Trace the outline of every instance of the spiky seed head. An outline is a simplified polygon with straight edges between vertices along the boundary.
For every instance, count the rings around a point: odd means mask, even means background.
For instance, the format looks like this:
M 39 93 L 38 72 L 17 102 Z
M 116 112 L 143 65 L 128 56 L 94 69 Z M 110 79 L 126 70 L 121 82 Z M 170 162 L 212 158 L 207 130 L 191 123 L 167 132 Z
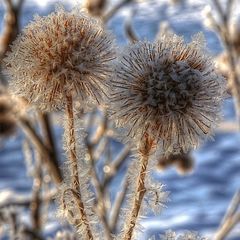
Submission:
M 40 108 L 44 110 L 57 109 L 61 109 L 64 105 L 66 95 L 71 95 L 80 99 L 83 106 L 86 102 L 93 101 L 99 103 L 104 95 L 106 86 L 106 80 L 110 75 L 112 70 L 111 63 L 115 57 L 115 53 L 113 45 L 113 40 L 110 34 L 106 32 L 101 24 L 80 10 L 68 12 L 61 8 L 45 17 L 38 17 L 25 28 L 22 33 L 13 44 L 10 51 L 4 61 L 6 65 L 6 72 L 12 79 L 12 86 L 16 94 L 26 98 L 30 102 L 34 103 Z
M 216 72 L 211 58 L 205 54 L 204 47 L 204 40 L 202 36 L 198 35 L 194 37 L 191 43 L 185 44 L 182 38 L 175 35 L 165 35 L 156 43 L 141 42 L 133 45 L 127 48 L 119 59 L 119 63 L 116 67 L 116 71 L 115 78 L 112 82 L 112 95 L 110 101 L 110 105 L 112 110 L 112 114 L 118 125 L 124 127 L 128 126 L 128 135 L 135 138 L 139 143 L 143 137 L 147 135 L 154 139 L 156 143 L 162 142 L 164 151 L 176 152 L 181 151 L 185 152 L 190 149 L 198 146 L 202 139 L 210 135 L 219 118 L 221 102 L 223 98 L 225 90 L 225 80 Z

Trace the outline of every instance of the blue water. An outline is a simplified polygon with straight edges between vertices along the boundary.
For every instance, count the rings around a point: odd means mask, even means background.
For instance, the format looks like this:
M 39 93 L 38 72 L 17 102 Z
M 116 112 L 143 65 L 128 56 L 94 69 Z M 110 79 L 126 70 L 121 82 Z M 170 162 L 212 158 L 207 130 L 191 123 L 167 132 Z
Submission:
M 213 141 L 207 141 L 200 148 L 192 153 L 195 160 L 195 170 L 192 175 L 182 176 L 178 175 L 173 167 L 162 173 L 156 171 L 154 175 L 160 182 L 166 185 L 165 189 L 171 192 L 170 196 L 170 200 L 160 216 L 156 217 L 152 217 L 144 221 L 144 225 L 146 229 L 144 236 L 140 239 L 144 239 L 154 233 L 161 233 L 169 228 L 177 231 L 188 230 L 198 231 L 202 234 L 211 235 L 217 228 L 234 193 L 240 186 L 240 134 L 236 132 L 225 132 L 217 130 Z M 173 30 L 179 34 L 184 35 L 188 42 L 192 35 L 202 30 L 206 37 L 209 50 L 214 55 L 221 51 L 222 47 L 216 35 L 203 26 L 200 12 L 206 4 L 207 0 L 191 1 L 191 4 L 184 7 L 174 7 L 166 5 L 166 1 L 156 1 L 157 3 L 145 6 L 140 4 L 138 14 L 134 19 L 134 26 L 140 38 L 152 40 L 157 32 L 159 22 L 163 20 L 168 20 Z M 22 134 L 19 132 L 16 137 L 10 139 L 1 144 L 0 151 L 0 198 L 8 191 L 12 190 L 18 193 L 27 194 L 31 189 L 31 180 L 26 173 L 26 169 L 21 150 Z M 123 19 L 128 15 L 129 9 L 124 8 L 109 24 L 109 28 L 115 33 L 118 42 L 121 46 L 127 43 L 123 30 Z M 22 26 L 32 19 L 36 12 L 41 15 L 46 14 L 55 8 L 51 5 L 46 9 L 29 4 L 24 7 L 23 11 Z M 223 109 L 224 121 L 229 120 L 234 120 L 234 109 L 232 100 L 229 99 L 224 102 Z M 239 229 L 231 235 L 230 240 L 239 240 L 240 233 Z M 48 226 L 46 233 L 52 233 L 57 227 L 53 224 Z M 61 129 L 55 128 L 57 139 L 61 139 Z M 0 21 L 2 21 L 3 11 L 2 5 L 0 5 Z

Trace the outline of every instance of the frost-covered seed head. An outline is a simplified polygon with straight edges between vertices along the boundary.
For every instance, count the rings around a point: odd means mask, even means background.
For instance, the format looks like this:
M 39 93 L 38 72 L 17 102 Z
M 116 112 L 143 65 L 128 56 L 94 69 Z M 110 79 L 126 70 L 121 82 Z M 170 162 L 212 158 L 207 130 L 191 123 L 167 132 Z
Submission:
M 68 12 L 63 9 L 58 9 L 53 13 L 45 17 L 38 17 L 25 28 L 22 33 L 13 44 L 10 51 L 4 61 L 6 65 L 6 72 L 12 79 L 12 85 L 14 92 L 34 103 L 41 109 L 61 109 L 64 105 L 66 95 L 71 95 L 77 97 L 83 102 L 93 101 L 99 103 L 105 92 L 106 84 L 106 80 L 111 74 L 112 69 L 111 63 L 115 56 L 115 52 L 111 35 L 105 31 L 101 24 L 83 12 L 76 9 L 70 12 Z
M 126 49 L 120 58 L 119 63 L 116 67 L 116 71 L 115 78 L 112 82 L 112 95 L 110 104 L 114 117 L 119 125 L 124 127 L 129 126 L 129 136 L 134 137 L 140 142 L 146 134 L 157 142 L 163 141 L 163 150 L 173 152 L 181 151 L 185 152 L 189 149 L 198 146 L 201 140 L 211 134 L 216 123 L 219 118 L 220 106 L 225 90 L 224 79 L 216 73 L 215 68 L 210 58 L 204 52 L 202 35 L 197 35 L 190 44 L 185 44 L 182 38 L 175 35 L 162 36 L 162 38 L 156 43 L 141 42 L 133 45 Z

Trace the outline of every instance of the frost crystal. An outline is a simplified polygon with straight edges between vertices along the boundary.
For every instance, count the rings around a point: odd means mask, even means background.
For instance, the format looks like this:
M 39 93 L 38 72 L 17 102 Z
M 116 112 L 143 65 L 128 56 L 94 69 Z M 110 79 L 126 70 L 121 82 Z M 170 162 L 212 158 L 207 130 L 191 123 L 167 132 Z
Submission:
M 135 44 L 126 49 L 120 58 L 120 62 L 116 67 L 116 71 L 115 78 L 112 82 L 112 93 L 110 103 L 113 115 L 119 126 L 128 127 L 128 132 L 129 136 L 141 140 L 145 134 L 148 134 L 156 143 L 162 141 L 164 150 L 173 152 L 184 151 L 184 152 L 193 147 L 197 147 L 204 138 L 210 135 L 219 118 L 220 112 L 220 106 L 225 90 L 225 83 L 223 78 L 217 74 L 211 59 L 204 52 L 203 44 L 200 43 L 202 38 L 201 34 L 196 36 L 190 44 L 185 44 L 182 38 L 175 35 L 167 35 L 161 37 L 158 42 L 154 43 L 142 42 Z
M 15 93 L 25 98 L 29 101 L 36 104 L 40 109 L 61 109 L 64 105 L 65 95 L 70 94 L 80 99 L 81 103 L 88 101 L 100 102 L 105 93 L 106 83 L 106 79 L 111 75 L 111 63 L 115 56 L 115 52 L 113 46 L 113 40 L 110 34 L 106 32 L 100 23 L 83 12 L 74 10 L 69 13 L 63 9 L 59 9 L 53 13 L 45 17 L 38 17 L 25 28 L 22 33 L 13 44 L 10 51 L 4 61 L 6 65 L 6 74 L 12 78 L 12 86 Z

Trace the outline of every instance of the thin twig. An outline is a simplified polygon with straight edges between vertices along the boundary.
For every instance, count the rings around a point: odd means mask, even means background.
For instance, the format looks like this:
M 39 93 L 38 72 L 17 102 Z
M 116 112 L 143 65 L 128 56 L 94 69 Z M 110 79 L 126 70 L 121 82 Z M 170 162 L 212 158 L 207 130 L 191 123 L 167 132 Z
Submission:
M 117 231 L 117 225 L 120 214 L 121 209 L 124 199 L 125 199 L 128 186 L 129 182 L 128 181 L 128 176 L 127 176 L 124 182 L 123 187 L 119 192 L 116 197 L 114 204 L 112 208 L 111 214 L 110 225 L 110 230 L 113 234 L 114 233 Z
M 62 181 L 61 173 L 59 169 L 60 168 L 57 168 L 55 164 L 52 160 L 52 152 L 48 149 L 50 148 L 46 147 L 39 135 L 37 134 L 35 130 L 32 126 L 30 122 L 25 118 L 21 117 L 19 117 L 17 122 L 20 126 L 25 134 L 33 144 L 42 156 L 47 166 L 50 177 L 51 175 L 53 179 L 56 184 L 60 184 Z
M 102 185 L 96 171 L 96 164 L 94 156 L 94 147 L 107 130 L 107 117 L 103 122 L 103 126 L 101 126 L 101 130 L 102 129 L 100 134 L 96 134 L 99 136 L 93 138 L 92 141 L 87 136 L 86 141 L 86 145 L 90 159 L 91 167 L 91 173 L 93 181 L 94 186 L 96 191 L 96 195 L 97 204 L 96 209 L 97 213 L 101 220 L 104 226 L 104 228 L 106 240 L 111 240 L 113 239 L 111 235 L 110 227 L 108 221 L 107 214 L 107 210 L 105 198 L 105 190 L 106 190 Z M 93 120 L 96 115 L 94 112 L 90 115 L 89 123 L 93 123 Z
M 104 190 L 97 175 L 97 173 L 95 167 L 95 161 L 93 157 L 93 146 L 87 141 L 86 145 L 87 145 L 88 152 L 90 157 L 91 167 L 91 174 L 93 179 L 93 183 L 96 191 L 97 197 L 96 196 L 97 202 L 97 211 L 98 215 L 103 223 L 106 236 L 106 240 L 111 240 L 112 238 L 110 230 L 110 228 L 107 217 L 107 209 L 105 203 Z
M 61 179 L 62 182 L 62 175 L 60 169 L 58 160 L 57 155 L 57 151 L 55 142 L 54 138 L 53 129 L 50 119 L 49 115 L 50 114 L 46 113 L 39 112 L 38 116 L 39 116 L 41 127 L 43 133 L 45 145 L 48 146 L 49 146 L 49 151 L 51 151 L 51 159 L 53 163 L 59 171 L 59 176 Z
M 41 228 L 41 196 L 40 198 L 42 183 L 43 179 L 42 178 L 42 172 L 41 161 L 42 160 L 38 159 L 42 157 L 36 152 L 36 154 L 35 159 L 36 159 L 35 163 L 35 167 L 33 177 L 32 197 L 31 205 L 30 206 L 31 212 L 31 216 L 33 227 L 35 230 L 39 232 Z
M 239 126 L 240 129 L 240 84 L 239 77 L 236 70 L 237 69 L 236 60 L 237 59 L 235 51 L 233 46 L 231 43 L 229 36 L 230 36 L 229 29 L 229 17 L 230 19 L 229 13 L 225 13 L 219 1 L 220 0 L 212 0 L 212 1 L 218 12 L 219 16 L 220 17 L 222 21 L 222 25 L 218 25 L 218 31 L 221 37 L 226 49 L 227 55 L 229 60 L 229 64 L 231 75 L 230 79 L 231 81 L 231 87 L 232 95 L 234 96 L 235 100 L 235 109 L 236 109 Z M 230 5 L 233 3 L 229 3 Z M 226 10 L 229 11 L 231 10 Z
M 105 168 L 107 167 L 108 170 L 106 174 L 103 182 L 103 186 L 104 188 L 109 185 L 112 180 L 116 174 L 117 170 L 119 170 L 124 163 L 127 158 L 129 155 L 130 151 L 129 147 L 125 146 L 122 150 L 117 156 L 115 160 L 110 164 L 108 166 L 105 166 Z
M 240 205 L 240 191 L 237 191 L 234 196 L 224 217 L 222 223 L 220 227 L 216 233 L 214 237 L 214 240 L 223 240 L 229 233 L 240 221 L 240 212 L 238 212 L 238 209 Z
M 122 1 L 117 4 L 104 15 L 103 18 L 102 17 L 104 23 L 107 23 L 120 9 L 133 1 L 134 0 L 124 0 Z
M 136 32 L 134 30 L 132 22 L 133 22 L 133 17 L 134 17 L 136 13 L 136 9 L 133 9 L 129 17 L 126 19 L 124 28 L 125 30 L 126 35 L 128 39 L 129 39 L 131 43 L 135 43 L 135 42 L 139 41 L 139 37 L 138 39 Z
M 12 207 L 24 207 L 29 208 L 31 204 L 32 198 L 30 197 L 26 197 L 28 198 L 24 198 L 21 200 L 9 200 L 5 202 L 0 204 L 0 210 L 5 208 Z M 44 196 L 41 196 L 40 200 L 41 202 L 42 203 L 49 200 L 53 201 L 54 199 L 55 194 L 56 196 L 56 191 L 54 190 L 49 193 L 44 194 Z

